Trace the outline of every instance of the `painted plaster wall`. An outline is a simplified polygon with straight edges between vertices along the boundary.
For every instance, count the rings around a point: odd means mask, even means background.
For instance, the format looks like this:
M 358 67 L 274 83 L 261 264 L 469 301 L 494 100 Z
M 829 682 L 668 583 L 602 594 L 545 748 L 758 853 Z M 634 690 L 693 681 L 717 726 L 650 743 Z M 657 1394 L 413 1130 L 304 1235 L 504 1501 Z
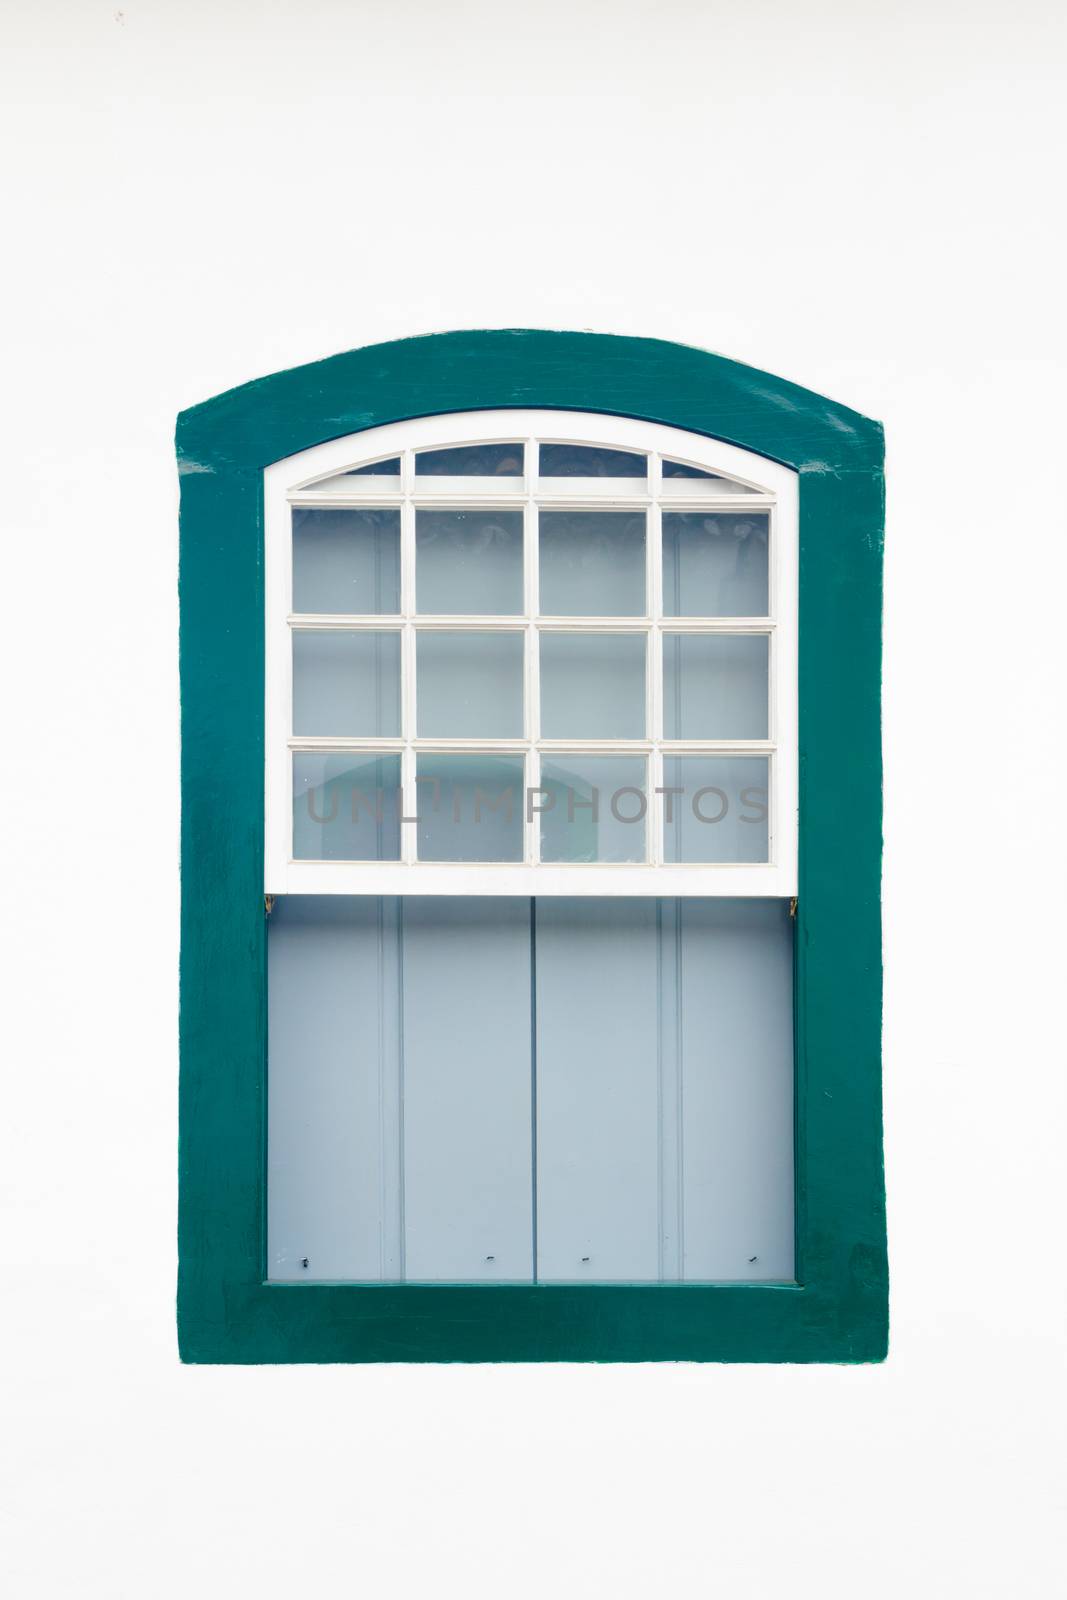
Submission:
M 1058 855 L 1064 553 L 1060 176 L 1065 25 L 1053 3 L 686 3 L 404 4 L 44 0 L 7 16 L 3 143 L 10 241 L 3 258 L 4 890 L 0 902 L 8 996 L 0 1013 L 5 1505 L 11 1517 L 0 1566 L 15 1596 L 286 1595 L 298 1587 L 386 1594 L 726 1594 L 1043 1596 L 1057 1587 L 1052 1509 L 1062 1455 L 1061 1020 L 1064 872 Z M 482 325 L 584 327 L 698 343 L 784 375 L 885 421 L 889 453 L 886 646 L 886 1117 L 892 1296 L 890 1361 L 873 1368 L 181 1369 L 174 1339 L 177 869 L 176 485 L 170 439 L 177 410 L 244 379 L 356 345 L 433 329 Z

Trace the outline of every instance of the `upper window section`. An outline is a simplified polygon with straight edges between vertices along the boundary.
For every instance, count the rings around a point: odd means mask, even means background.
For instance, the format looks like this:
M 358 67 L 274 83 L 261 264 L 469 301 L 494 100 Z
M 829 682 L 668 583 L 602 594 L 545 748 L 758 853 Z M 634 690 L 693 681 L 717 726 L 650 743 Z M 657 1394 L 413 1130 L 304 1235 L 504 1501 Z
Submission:
M 654 424 L 603 415 L 512 410 L 435 416 L 365 431 L 278 462 L 265 473 L 267 600 L 267 892 L 786 895 L 796 891 L 796 480 L 793 471 L 715 440 Z

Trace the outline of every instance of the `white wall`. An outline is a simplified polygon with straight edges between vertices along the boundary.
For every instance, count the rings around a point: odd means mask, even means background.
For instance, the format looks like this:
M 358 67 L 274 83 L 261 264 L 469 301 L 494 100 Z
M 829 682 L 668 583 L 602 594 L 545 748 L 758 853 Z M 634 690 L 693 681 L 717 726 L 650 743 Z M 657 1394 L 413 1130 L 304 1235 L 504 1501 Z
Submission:
M 6 9 L 3 405 L 3 924 L 2 1299 L 7 1592 L 17 1599 L 332 1594 L 851 1596 L 1050 1596 L 1056 1587 L 1052 1508 L 1061 1468 L 1063 957 L 1062 761 L 1064 376 L 1062 189 L 1064 23 L 1057 0 L 799 0 L 543 0 L 538 4 L 273 0 L 40 0 Z M 390 336 L 480 324 L 590 328 L 691 341 L 768 368 L 885 420 L 890 450 L 886 696 L 887 1147 L 892 1284 L 891 1356 L 882 1368 L 181 1369 L 174 1341 L 177 877 L 176 483 L 170 444 L 176 410 L 255 375 Z

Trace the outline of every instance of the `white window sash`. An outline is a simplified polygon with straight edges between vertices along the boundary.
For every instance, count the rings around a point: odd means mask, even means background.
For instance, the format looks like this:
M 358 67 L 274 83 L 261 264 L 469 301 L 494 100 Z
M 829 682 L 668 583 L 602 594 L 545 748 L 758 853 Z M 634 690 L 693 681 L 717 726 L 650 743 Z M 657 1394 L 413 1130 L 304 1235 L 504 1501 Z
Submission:
M 512 895 L 792 896 L 797 893 L 797 476 L 792 470 L 726 443 L 662 425 L 594 413 L 508 410 L 434 415 L 348 435 L 279 461 L 265 470 L 265 891 L 269 893 Z M 647 760 L 649 860 L 641 863 L 540 863 L 538 821 L 526 822 L 522 862 L 417 862 L 415 825 L 401 824 L 401 860 L 393 863 L 292 860 L 292 755 L 299 750 L 400 752 L 405 818 L 416 815 L 415 760 L 420 751 L 523 752 L 527 788 L 539 786 L 542 753 L 641 754 Z M 415 511 L 419 506 L 523 507 L 526 613 L 518 616 L 429 616 L 414 613 Z M 391 616 L 298 616 L 292 612 L 292 510 L 293 506 L 394 505 L 401 511 L 401 613 Z M 420 628 L 524 632 L 526 728 L 520 740 L 415 738 L 415 624 Z M 402 736 L 396 740 L 292 737 L 292 633 L 295 628 L 396 630 L 401 634 Z M 537 508 L 646 510 L 648 616 L 542 618 L 537 614 Z M 540 738 L 536 656 L 541 631 L 640 632 L 647 636 L 647 738 L 638 740 L 545 740 Z M 764 741 L 665 741 L 662 737 L 662 636 L 666 633 L 758 633 L 770 636 L 769 738 Z M 759 618 L 662 617 L 660 520 L 663 511 L 770 512 L 769 617 Z M 663 759 L 683 753 L 769 756 L 769 861 L 766 864 L 663 862 Z M 414 474 L 416 450 L 521 440 L 525 443 L 526 477 L 492 482 Z M 557 442 L 637 450 L 649 456 L 648 479 L 536 479 L 538 442 Z M 705 480 L 660 479 L 661 457 L 680 459 L 758 492 L 736 493 Z M 341 486 L 323 483 L 369 460 L 401 457 L 399 477 L 353 477 Z

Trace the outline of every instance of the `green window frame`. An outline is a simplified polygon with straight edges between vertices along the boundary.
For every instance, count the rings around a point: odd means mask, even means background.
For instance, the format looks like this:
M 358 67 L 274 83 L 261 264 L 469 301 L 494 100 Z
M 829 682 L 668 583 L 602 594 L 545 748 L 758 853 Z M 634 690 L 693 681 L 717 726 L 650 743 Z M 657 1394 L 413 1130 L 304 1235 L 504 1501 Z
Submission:
M 436 1361 L 877 1361 L 887 1354 L 888 1284 L 881 1121 L 881 792 L 880 689 L 884 455 L 881 425 L 794 384 L 707 352 L 656 340 L 569 332 L 504 330 L 447 333 L 364 348 L 255 381 L 180 413 L 176 440 L 181 493 L 182 899 L 178 1320 L 180 1358 L 193 1363 Z M 797 471 L 799 483 L 799 889 L 796 911 L 796 1285 L 424 1285 L 266 1283 L 266 923 L 264 903 L 264 468 L 298 451 L 372 427 L 430 414 L 510 407 L 604 412 L 682 428 L 756 452 Z

